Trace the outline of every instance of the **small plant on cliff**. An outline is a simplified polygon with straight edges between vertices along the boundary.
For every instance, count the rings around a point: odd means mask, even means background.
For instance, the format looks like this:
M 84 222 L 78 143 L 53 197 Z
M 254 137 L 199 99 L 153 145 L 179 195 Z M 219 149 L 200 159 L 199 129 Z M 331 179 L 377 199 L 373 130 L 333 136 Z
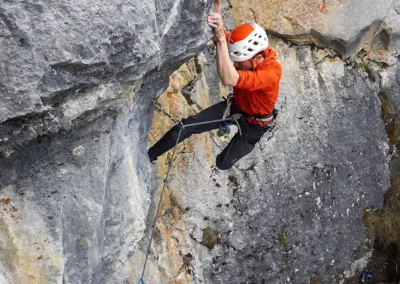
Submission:
M 373 65 L 369 62 L 365 62 L 363 61 L 361 62 L 357 62 L 355 66 L 357 70 L 358 69 L 362 69 L 366 71 L 367 72 L 369 72 L 371 70 L 372 66 L 370 65 Z
M 314 276 L 311 276 L 310 279 L 309 284 L 323 284 L 323 282 Z
M 363 218 L 363 222 L 367 229 L 367 234 L 368 238 L 373 239 L 378 237 L 382 240 L 386 247 L 394 243 L 396 244 L 400 244 L 400 209 L 399 205 L 400 203 L 400 173 L 392 173 L 390 178 L 391 182 L 391 186 L 389 190 L 385 193 L 384 198 L 384 207 L 381 209 L 373 210 L 369 210 L 365 211 Z
M 286 237 L 284 233 L 282 232 L 280 232 L 277 237 L 278 240 L 281 245 L 284 245 L 286 242 Z
M 382 117 L 385 123 L 385 129 L 389 139 L 390 146 L 393 148 L 400 144 L 400 123 L 397 118 L 399 111 L 394 103 L 388 98 L 388 93 L 385 89 L 381 89 L 378 95 L 381 103 L 381 109 Z
M 210 250 L 214 248 L 215 246 L 216 245 L 221 243 L 221 238 L 216 230 L 210 229 L 212 228 L 206 227 L 208 228 L 203 229 L 203 240 L 201 244 L 206 247 Z
M 230 175 L 228 178 L 229 181 L 234 184 L 234 186 L 238 187 L 239 185 L 237 178 L 233 175 Z

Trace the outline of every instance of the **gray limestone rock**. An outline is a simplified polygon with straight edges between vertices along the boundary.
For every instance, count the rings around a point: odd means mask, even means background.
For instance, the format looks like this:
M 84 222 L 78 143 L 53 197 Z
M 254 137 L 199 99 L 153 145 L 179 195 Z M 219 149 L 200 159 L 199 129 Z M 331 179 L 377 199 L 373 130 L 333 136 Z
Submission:
M 198 17 L 205 18 L 210 7 L 208 1 L 173 1 L 133 2 L 119 1 L 110 3 L 94 1 L 73 1 L 59 5 L 51 2 L 34 4 L 27 1 L 4 2 L 0 8 L 1 45 L 0 66 L 0 89 L 2 97 L 2 103 L 0 107 L 0 122 L 5 122 L 0 131 L 2 139 L 7 138 L 10 144 L 14 141 L 22 143 L 39 135 L 56 132 L 63 129 L 69 129 L 73 120 L 89 111 L 100 109 L 124 100 L 130 86 L 134 85 L 135 90 L 139 89 L 146 74 L 156 70 L 160 73 L 155 85 L 163 86 L 168 74 L 188 58 L 201 50 L 211 33 L 205 21 L 199 21 Z M 16 125 L 26 122 L 34 128 L 31 134 L 21 126 L 22 132 L 16 133 L 11 128 Z M 153 89 L 153 96 L 161 91 Z

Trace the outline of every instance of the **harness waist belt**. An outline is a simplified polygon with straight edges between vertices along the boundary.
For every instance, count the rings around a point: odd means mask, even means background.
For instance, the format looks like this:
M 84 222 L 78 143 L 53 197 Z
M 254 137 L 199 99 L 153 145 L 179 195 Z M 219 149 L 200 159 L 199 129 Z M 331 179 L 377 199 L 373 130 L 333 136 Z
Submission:
M 258 117 L 248 115 L 244 115 L 248 118 L 258 121 L 263 122 L 267 122 L 273 120 L 273 114 L 269 114 L 271 115 Z

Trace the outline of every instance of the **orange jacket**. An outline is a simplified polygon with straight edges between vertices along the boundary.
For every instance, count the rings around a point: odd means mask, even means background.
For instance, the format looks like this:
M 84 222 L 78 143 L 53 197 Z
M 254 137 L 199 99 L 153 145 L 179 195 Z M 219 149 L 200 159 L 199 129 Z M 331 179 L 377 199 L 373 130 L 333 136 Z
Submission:
M 240 78 L 237 84 L 233 87 L 234 93 L 234 101 L 237 108 L 246 114 L 253 116 L 266 116 L 272 114 L 279 92 L 279 84 L 282 73 L 281 65 L 276 60 L 276 53 L 272 48 L 268 47 L 264 52 L 264 59 L 253 71 L 241 70 L 237 70 Z M 267 124 L 270 122 L 261 122 L 246 118 L 251 123 L 255 123 L 262 126 Z

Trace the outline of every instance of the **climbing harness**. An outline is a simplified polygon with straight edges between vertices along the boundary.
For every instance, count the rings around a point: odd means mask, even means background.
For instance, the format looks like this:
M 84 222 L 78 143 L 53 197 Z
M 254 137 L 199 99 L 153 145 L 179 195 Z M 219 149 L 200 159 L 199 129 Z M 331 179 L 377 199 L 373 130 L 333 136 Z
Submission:
M 168 181 L 169 174 L 173 163 L 175 154 L 179 139 L 183 130 L 188 127 L 206 124 L 210 123 L 230 121 L 233 119 L 231 118 L 226 118 L 215 120 L 203 122 L 188 124 L 184 124 L 165 111 L 160 103 L 153 97 L 152 102 L 154 103 L 156 110 L 164 114 L 169 118 L 177 125 L 180 127 L 178 135 L 173 151 L 172 155 L 165 178 L 163 182 L 163 187 L 161 192 L 160 199 L 158 204 L 155 218 L 153 223 L 151 235 L 149 243 L 147 250 L 145 261 L 141 277 L 138 282 L 138 284 L 146 284 L 143 278 L 145 271 L 150 250 L 151 245 L 153 238 L 160 209 L 162 200 L 166 185 Z
M 277 117 L 279 110 L 275 107 L 270 115 L 264 116 L 252 116 L 247 114 L 241 113 L 236 113 L 232 115 L 230 115 L 231 108 L 234 96 L 231 92 L 226 99 L 227 105 L 223 115 L 223 118 L 227 118 L 229 117 L 233 119 L 229 122 L 225 122 L 218 127 L 224 132 L 228 131 L 228 126 L 232 125 L 232 121 L 236 123 L 239 129 L 239 132 L 241 136 L 242 134 L 241 129 L 239 124 L 238 121 L 242 115 L 246 118 L 249 118 L 256 121 L 263 122 L 272 122 L 264 126 L 267 130 L 267 132 L 272 133 L 268 139 L 269 141 L 274 135 L 274 134 L 277 130 L 277 129 L 276 125 L 272 123 Z
M 258 117 L 258 116 L 245 115 L 246 118 L 249 118 L 256 121 L 263 122 L 268 122 L 273 120 L 273 115 L 271 114 L 267 116 Z
M 245 117 L 257 121 L 261 122 L 265 122 L 274 121 L 276 118 L 279 112 L 277 108 L 274 108 L 271 114 L 264 116 L 253 116 L 246 114 L 244 114 Z M 265 127 L 266 127 L 269 125 L 267 124 Z

